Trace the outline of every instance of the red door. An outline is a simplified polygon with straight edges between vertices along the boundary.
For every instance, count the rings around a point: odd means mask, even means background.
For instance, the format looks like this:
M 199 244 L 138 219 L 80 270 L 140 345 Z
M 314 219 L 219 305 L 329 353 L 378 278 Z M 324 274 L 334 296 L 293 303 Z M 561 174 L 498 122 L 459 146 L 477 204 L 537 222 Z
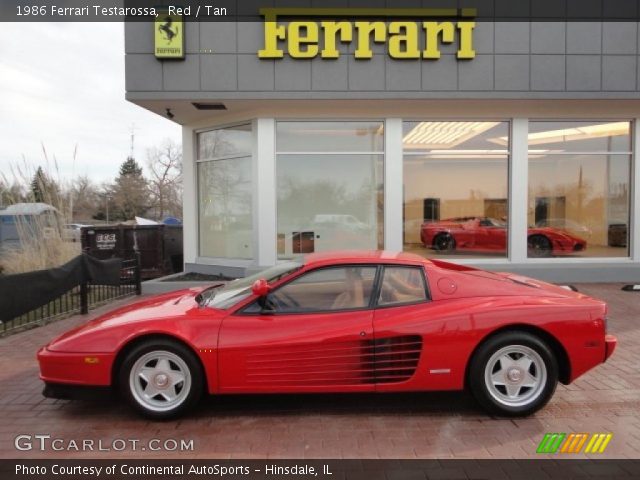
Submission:
M 295 314 L 244 314 L 229 316 L 223 322 L 219 339 L 218 355 L 219 361 L 219 384 L 222 392 L 291 392 L 374 391 L 373 354 L 373 310 L 357 310 L 353 311 Z
M 506 251 L 506 243 L 507 245 L 506 232 L 507 232 L 506 228 L 497 227 L 486 228 L 489 239 L 489 243 L 492 251 L 502 252 Z

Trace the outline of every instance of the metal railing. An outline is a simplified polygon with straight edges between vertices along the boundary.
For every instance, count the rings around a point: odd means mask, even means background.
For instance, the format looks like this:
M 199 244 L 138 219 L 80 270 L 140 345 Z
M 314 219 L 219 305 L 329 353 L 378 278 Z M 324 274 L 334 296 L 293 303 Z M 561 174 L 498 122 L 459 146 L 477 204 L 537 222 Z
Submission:
M 133 295 L 141 295 L 140 259 L 138 254 L 134 259 L 122 261 L 119 285 L 103 285 L 87 282 L 75 287 L 48 303 L 10 320 L 0 323 L 0 336 L 22 329 L 43 325 L 76 313 L 87 314 L 91 309 L 111 301 Z

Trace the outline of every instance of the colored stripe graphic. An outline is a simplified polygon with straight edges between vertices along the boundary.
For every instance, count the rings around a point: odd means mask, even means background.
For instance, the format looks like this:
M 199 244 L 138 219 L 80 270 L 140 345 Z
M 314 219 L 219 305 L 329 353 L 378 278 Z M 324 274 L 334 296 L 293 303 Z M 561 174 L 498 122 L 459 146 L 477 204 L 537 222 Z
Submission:
M 584 433 L 578 433 L 576 434 L 569 434 L 561 449 L 560 453 L 579 453 L 590 434 Z
M 556 453 L 562 442 L 567 435 L 564 433 L 547 433 L 539 445 L 536 453 Z
M 566 454 L 577 454 L 582 451 L 585 444 L 584 453 L 603 453 L 612 439 L 613 434 L 609 433 L 597 433 L 593 434 L 585 433 L 546 433 L 538 446 L 536 453 L 549 454 L 561 453 Z
M 603 453 L 605 450 L 612 437 L 612 434 L 599 433 L 601 434 L 594 434 L 588 444 L 585 450 L 585 453 Z

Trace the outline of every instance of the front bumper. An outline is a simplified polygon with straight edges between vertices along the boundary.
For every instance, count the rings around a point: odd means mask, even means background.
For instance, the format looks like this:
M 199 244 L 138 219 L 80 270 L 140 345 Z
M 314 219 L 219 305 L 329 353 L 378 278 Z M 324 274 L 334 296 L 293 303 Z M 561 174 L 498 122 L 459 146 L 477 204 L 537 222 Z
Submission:
M 45 386 L 42 392 L 43 396 L 47 398 L 70 400 L 101 400 L 110 398 L 114 396 L 111 387 L 97 386 L 71 385 L 45 382 Z
M 38 352 L 37 357 L 40 367 L 40 378 L 47 383 L 71 385 L 104 386 L 111 386 L 111 371 L 114 355 L 102 353 L 81 353 L 55 352 L 43 347 Z
M 617 345 L 617 338 L 613 335 L 607 334 L 605 337 L 605 356 L 603 362 L 604 363 L 611 356 L 615 349 Z
M 570 255 L 576 253 L 582 252 L 586 250 L 587 246 L 586 242 L 574 242 L 554 240 L 552 244 L 552 254 L 557 256 L 564 255 Z

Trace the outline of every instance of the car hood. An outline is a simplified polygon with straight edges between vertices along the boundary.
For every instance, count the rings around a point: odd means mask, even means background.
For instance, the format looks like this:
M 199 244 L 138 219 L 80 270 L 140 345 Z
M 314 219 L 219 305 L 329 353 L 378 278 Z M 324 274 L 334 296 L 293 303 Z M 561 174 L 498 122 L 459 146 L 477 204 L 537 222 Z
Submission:
M 120 330 L 124 327 L 152 322 L 156 325 L 160 322 L 180 321 L 187 317 L 198 317 L 205 310 L 199 307 L 195 297 L 206 288 L 201 287 L 181 290 L 155 296 L 115 309 L 69 331 L 58 337 L 48 344 L 47 348 L 56 351 L 68 351 L 71 344 L 78 347 L 78 340 L 89 335 L 95 338 L 113 335 L 114 329 Z M 221 311 L 207 308 L 206 313 L 208 318 L 222 313 Z

